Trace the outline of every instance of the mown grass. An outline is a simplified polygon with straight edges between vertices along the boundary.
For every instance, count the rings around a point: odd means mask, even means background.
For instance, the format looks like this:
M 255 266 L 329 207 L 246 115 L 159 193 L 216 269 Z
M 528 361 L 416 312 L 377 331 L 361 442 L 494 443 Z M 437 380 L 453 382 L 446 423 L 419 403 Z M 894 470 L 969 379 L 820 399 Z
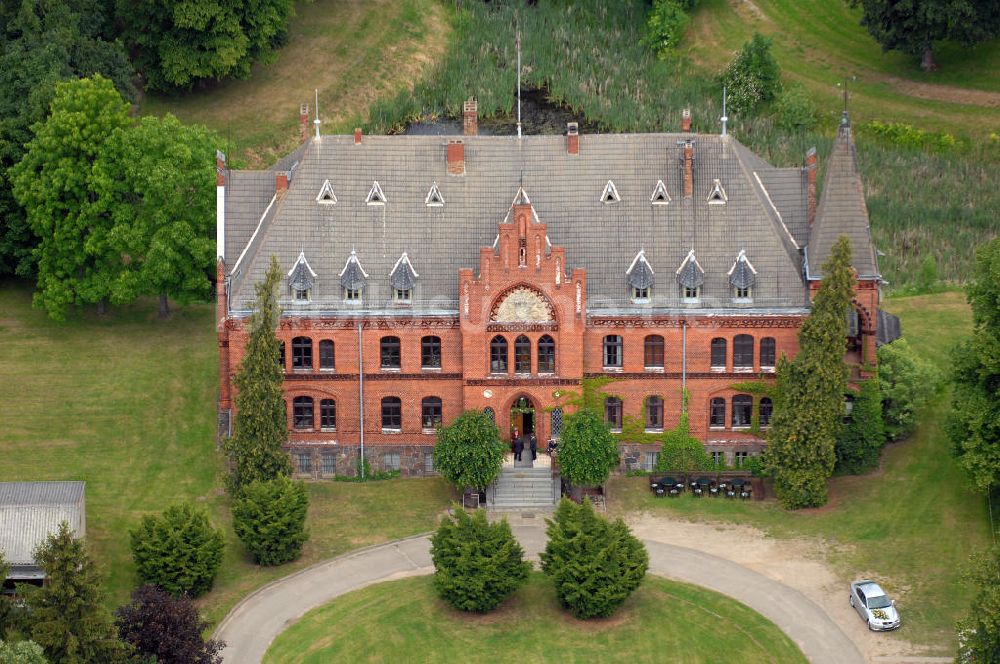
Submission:
M 948 395 L 944 391 L 921 413 L 921 424 L 913 438 L 886 448 L 881 469 L 870 475 L 832 478 L 830 486 L 831 503 L 822 509 L 787 512 L 771 501 L 752 503 L 697 499 L 687 496 L 672 500 L 651 498 L 646 478 L 624 478 L 613 480 L 610 487 L 610 508 L 616 512 L 646 511 L 693 519 L 712 520 L 753 525 L 778 538 L 811 537 L 825 542 L 845 584 L 856 577 L 871 576 L 880 579 L 899 600 L 906 625 L 898 636 L 946 654 L 955 651 L 954 623 L 967 609 L 970 593 L 959 582 L 960 571 L 971 552 L 989 544 L 990 535 L 984 495 L 975 492 L 950 453 L 950 443 L 941 426 L 949 405 Z M 945 370 L 948 365 L 948 351 L 953 342 L 971 333 L 971 314 L 961 292 L 894 299 L 886 307 L 901 317 L 904 333 L 915 350 Z
M 290 23 L 287 45 L 278 51 L 274 63 L 254 65 L 250 80 L 228 80 L 178 95 L 147 95 L 140 107 L 140 113 L 158 115 L 170 112 L 184 121 L 201 123 L 214 130 L 232 146 L 233 156 L 253 167 L 266 166 L 294 149 L 299 142 L 298 117 L 300 103 L 314 107 L 314 90 L 318 90 L 323 133 L 347 133 L 367 117 L 367 108 L 376 98 L 410 88 L 444 52 L 450 31 L 451 11 L 447 5 L 433 0 L 369 0 L 363 3 L 346 0 L 315 0 L 296 3 L 297 16 Z
M 308 484 L 310 503 L 307 526 L 312 533 L 300 559 L 282 567 L 261 568 L 253 564 L 231 530 L 228 498 L 222 490 L 223 458 L 215 446 L 215 405 L 217 397 L 216 346 L 212 306 L 198 305 L 175 309 L 170 321 L 158 321 L 153 301 L 115 310 L 105 319 L 87 316 L 68 324 L 53 323 L 43 312 L 30 307 L 30 289 L 19 282 L 0 282 L 0 410 L 0 481 L 86 480 L 87 538 L 89 549 L 105 575 L 109 605 L 124 603 L 136 582 L 127 533 L 144 514 L 157 512 L 177 501 L 191 500 L 207 506 L 216 525 L 225 527 L 227 542 L 224 561 L 213 590 L 199 601 L 210 618 L 217 621 L 244 595 L 269 581 L 347 550 L 431 530 L 453 495 L 442 480 L 394 480 L 369 484 L 324 482 Z
M 453 610 L 435 596 L 430 576 L 383 583 L 351 593 L 307 614 L 277 638 L 266 655 L 264 662 L 311 663 L 342 661 L 386 662 L 399 660 L 429 662 L 487 661 L 492 662 L 585 662 L 589 661 L 672 662 L 806 662 L 800 650 L 775 625 L 749 608 L 719 594 L 690 585 L 649 577 L 616 614 L 605 620 L 578 621 L 559 607 L 552 586 L 540 573 L 534 573 L 527 584 L 490 615 L 468 615 Z

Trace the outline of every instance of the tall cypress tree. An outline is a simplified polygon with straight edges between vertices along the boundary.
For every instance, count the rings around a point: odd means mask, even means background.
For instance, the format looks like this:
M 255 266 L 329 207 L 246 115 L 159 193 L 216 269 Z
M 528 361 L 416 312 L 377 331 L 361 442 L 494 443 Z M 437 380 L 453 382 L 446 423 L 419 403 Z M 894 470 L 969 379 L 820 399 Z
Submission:
M 774 478 L 777 495 L 784 506 L 794 509 L 824 505 L 827 499 L 826 483 L 835 466 L 835 442 L 844 408 L 844 398 L 847 387 L 847 369 L 844 359 L 847 330 L 846 313 L 851 304 L 854 279 L 851 266 L 851 251 L 848 239 L 842 235 L 834 245 L 829 258 L 822 268 L 823 282 L 814 300 L 811 313 L 799 332 L 800 351 L 792 362 L 783 358 L 779 363 L 775 405 L 764 462 Z
M 85 664 L 93 662 L 105 662 L 110 664 L 127 661 L 130 648 L 119 640 L 110 612 L 104 607 L 100 579 L 93 562 L 86 551 L 82 540 L 74 538 L 67 523 L 63 522 L 55 534 L 51 534 L 35 553 L 35 559 L 47 576 L 47 584 L 27 596 L 31 614 L 31 638 L 43 648 L 48 659 L 57 664 Z
M 280 314 L 277 292 L 282 273 L 274 256 L 263 281 L 255 285 L 256 296 L 253 313 L 250 319 L 246 351 L 234 380 L 238 393 L 235 400 L 236 412 L 234 436 L 227 442 L 227 449 L 232 461 L 232 470 L 228 479 L 230 492 L 238 495 L 244 486 L 256 480 L 264 482 L 291 473 L 291 463 L 283 447 L 287 440 L 287 427 L 285 405 L 282 388 L 283 370 L 279 363 L 280 349 L 275 332 Z

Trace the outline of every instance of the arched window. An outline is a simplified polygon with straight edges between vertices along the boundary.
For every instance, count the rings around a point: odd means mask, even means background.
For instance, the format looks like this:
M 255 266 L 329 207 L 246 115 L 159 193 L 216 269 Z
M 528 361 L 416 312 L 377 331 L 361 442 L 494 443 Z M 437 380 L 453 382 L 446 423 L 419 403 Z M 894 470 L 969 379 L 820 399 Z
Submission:
M 711 369 L 714 371 L 725 371 L 726 367 L 727 345 L 726 339 L 722 338 L 714 338 L 711 342 Z
M 559 407 L 555 407 L 551 413 L 551 425 L 550 429 L 552 438 L 559 439 L 563 428 L 563 410 Z
M 614 431 L 620 431 L 622 427 L 623 405 L 621 399 L 614 397 L 607 397 L 605 401 L 605 415 L 608 426 Z
M 490 407 L 486 407 L 484 410 L 484 414 L 486 415 L 489 420 L 495 424 L 495 420 L 496 418 L 494 409 Z
M 285 343 L 281 340 L 279 343 L 279 365 L 284 372 L 286 358 L 286 354 Z
M 760 340 L 760 365 L 762 370 L 773 370 L 776 365 L 776 346 L 775 339 L 770 337 L 766 337 Z
M 733 350 L 733 359 L 734 371 L 752 371 L 753 367 L 754 344 L 754 340 L 751 335 L 741 334 L 734 337 Z
M 314 428 L 314 415 L 313 411 L 314 401 L 312 397 L 306 396 L 298 396 L 293 399 L 293 427 L 296 429 L 310 429 Z
M 491 340 L 490 347 L 490 369 L 491 373 L 507 373 L 508 369 L 508 345 L 506 340 L 502 335 L 497 335 Z
M 644 346 L 644 364 L 647 369 L 662 369 L 664 366 L 664 340 L 662 336 L 658 335 L 650 335 L 645 337 Z
M 320 417 L 321 429 L 325 431 L 331 431 L 336 429 L 336 404 L 334 400 L 330 399 L 323 399 L 320 403 Z
M 623 357 L 623 341 L 621 336 L 617 335 L 608 335 L 604 337 L 603 354 L 603 367 L 622 367 Z
M 437 336 L 424 336 L 421 340 L 421 368 L 441 368 L 441 339 Z
M 333 370 L 335 367 L 334 346 L 334 342 L 330 340 L 321 340 L 319 343 L 319 352 L 320 370 Z
M 725 428 L 726 412 L 725 399 L 719 397 L 711 399 L 710 406 L 710 428 Z
M 771 398 L 767 397 L 762 397 L 759 406 L 759 427 L 765 427 L 769 426 L 773 413 L 773 402 Z
M 313 366 L 312 355 L 312 339 L 307 337 L 295 337 L 292 342 L 292 349 L 293 353 L 292 360 L 292 366 L 293 370 L 312 370 Z
M 384 397 L 381 401 L 381 408 L 382 430 L 400 431 L 401 427 L 401 400 L 397 397 Z
M 538 342 L 538 373 L 555 373 L 555 343 L 552 337 L 548 335 L 543 335 Z
M 380 345 L 380 366 L 384 369 L 399 369 L 401 366 L 401 356 L 400 339 L 395 336 L 387 336 L 381 338 Z
M 515 339 L 515 373 L 531 373 L 531 343 L 527 336 L 521 335 Z
M 421 420 L 423 429 L 434 429 L 440 426 L 442 422 L 442 400 L 438 397 L 427 397 L 422 400 L 421 409 Z
M 749 427 L 751 423 L 753 400 L 752 395 L 737 395 L 732 398 L 732 424 L 733 428 Z
M 646 399 L 645 430 L 663 430 L 663 399 L 658 396 L 651 396 Z

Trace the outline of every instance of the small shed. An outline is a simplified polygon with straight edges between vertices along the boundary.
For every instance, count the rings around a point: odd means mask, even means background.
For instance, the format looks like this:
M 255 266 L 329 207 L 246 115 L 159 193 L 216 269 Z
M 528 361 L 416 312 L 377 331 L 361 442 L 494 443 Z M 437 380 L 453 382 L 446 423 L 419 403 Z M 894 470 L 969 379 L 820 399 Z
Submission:
M 0 551 L 9 567 L 7 582 L 40 583 L 44 580 L 44 572 L 36 565 L 33 554 L 36 547 L 44 541 L 48 535 L 56 532 L 61 522 L 66 521 L 76 537 L 84 537 L 86 533 L 85 500 L 85 483 L 81 481 L 53 481 L 49 482 L 0 482 Z

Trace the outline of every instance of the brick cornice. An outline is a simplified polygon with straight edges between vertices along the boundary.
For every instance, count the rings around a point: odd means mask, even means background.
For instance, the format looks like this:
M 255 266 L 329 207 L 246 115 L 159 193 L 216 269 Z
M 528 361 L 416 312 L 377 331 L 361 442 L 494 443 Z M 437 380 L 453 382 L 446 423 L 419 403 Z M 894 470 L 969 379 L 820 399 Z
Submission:
M 518 387 L 579 385 L 581 381 L 574 379 L 526 377 L 524 378 L 468 379 L 463 383 L 468 386 L 491 386 Z
M 685 321 L 692 328 L 795 328 L 801 326 L 804 316 L 735 317 L 727 316 L 695 318 L 690 320 L 674 316 L 664 317 L 605 317 L 588 317 L 587 326 L 593 328 L 610 328 L 617 329 L 640 328 L 680 328 Z
M 680 372 L 620 372 L 585 372 L 584 378 L 599 378 L 652 380 L 661 379 L 680 379 L 685 376 Z M 773 373 L 754 373 L 698 372 L 687 372 L 686 379 L 720 379 L 731 380 L 735 382 L 743 382 L 751 380 L 774 379 L 777 375 Z

